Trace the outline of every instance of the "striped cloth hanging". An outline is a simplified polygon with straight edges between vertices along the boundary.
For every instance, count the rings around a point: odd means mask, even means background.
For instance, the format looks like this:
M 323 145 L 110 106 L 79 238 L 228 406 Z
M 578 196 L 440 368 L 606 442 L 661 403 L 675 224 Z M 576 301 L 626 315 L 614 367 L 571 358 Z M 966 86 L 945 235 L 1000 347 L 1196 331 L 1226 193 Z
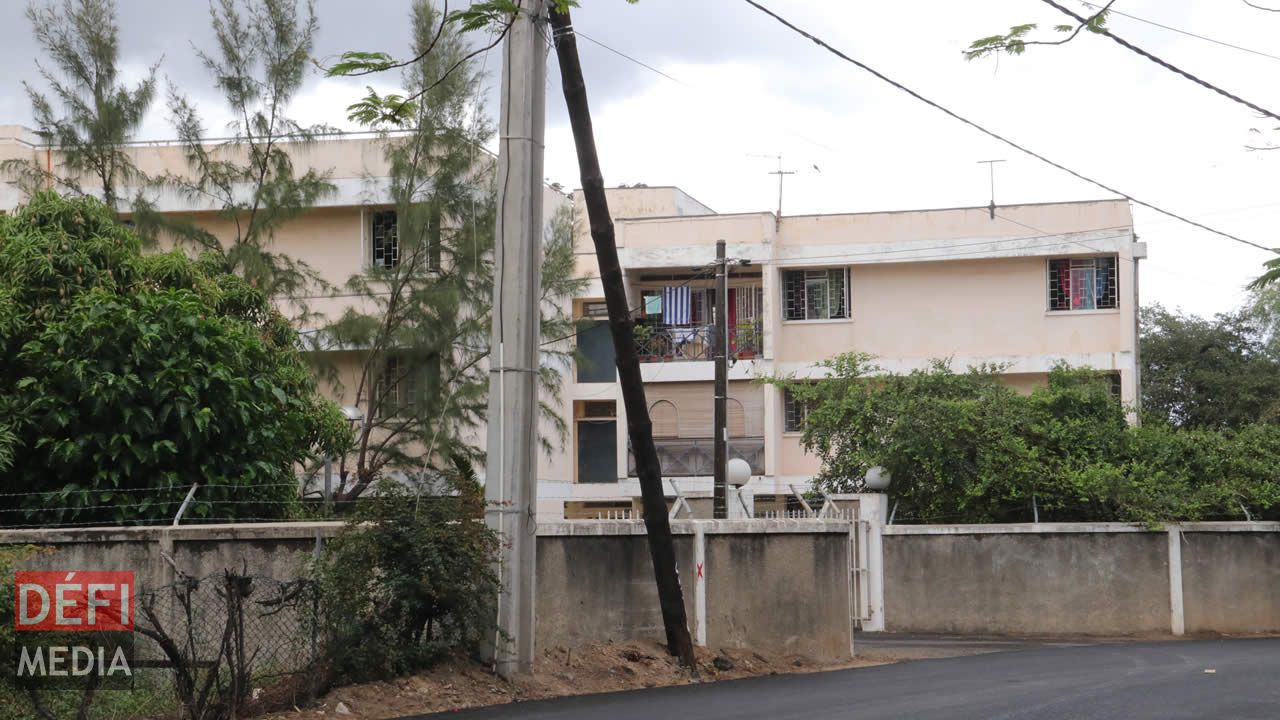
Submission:
M 677 287 L 667 287 L 663 289 L 663 323 L 669 325 L 685 325 L 691 323 L 691 289 L 685 285 Z

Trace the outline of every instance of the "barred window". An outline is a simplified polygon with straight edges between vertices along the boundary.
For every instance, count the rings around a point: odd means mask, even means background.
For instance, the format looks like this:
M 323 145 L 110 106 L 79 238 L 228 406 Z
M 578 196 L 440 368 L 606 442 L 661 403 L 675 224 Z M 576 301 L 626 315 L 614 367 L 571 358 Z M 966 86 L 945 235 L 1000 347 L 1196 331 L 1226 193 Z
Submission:
M 1054 311 L 1117 309 L 1117 256 L 1088 258 L 1062 258 L 1049 260 L 1049 310 Z
M 791 389 L 783 389 L 784 418 L 784 432 L 800 432 L 804 430 L 804 423 L 812 404 L 798 399 Z
M 848 268 L 831 268 L 816 270 L 789 270 L 783 272 L 783 288 L 786 320 L 840 319 L 849 318 L 848 283 Z
M 375 387 L 377 409 L 376 413 L 378 417 L 392 417 L 412 409 L 415 405 L 417 392 L 417 374 L 409 361 L 393 356 L 386 359 L 382 372 L 377 379 Z
M 375 267 L 392 268 L 399 264 L 400 252 L 397 215 L 394 210 L 373 212 L 371 223 L 372 247 L 372 263 Z

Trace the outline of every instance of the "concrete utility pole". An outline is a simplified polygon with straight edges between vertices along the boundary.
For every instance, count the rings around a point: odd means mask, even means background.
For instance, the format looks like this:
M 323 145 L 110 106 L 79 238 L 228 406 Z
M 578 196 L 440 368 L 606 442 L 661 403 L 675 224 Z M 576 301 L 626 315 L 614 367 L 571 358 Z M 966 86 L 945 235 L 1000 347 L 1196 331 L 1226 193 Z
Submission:
M 725 240 L 719 239 L 716 246 L 715 337 L 713 345 L 715 367 L 714 376 L 714 414 L 713 469 L 714 473 L 713 518 L 726 519 L 728 515 L 727 506 L 727 363 L 729 339 L 728 332 L 728 290 Z
M 535 521 L 537 486 L 536 426 L 541 244 L 543 232 L 542 201 L 546 47 L 537 25 L 544 22 L 545 0 L 527 0 L 516 15 L 504 43 L 500 118 L 494 300 L 491 343 L 486 478 L 486 523 L 502 536 L 498 570 L 501 586 L 497 606 L 497 632 L 488 651 L 497 673 L 504 677 L 533 670 L 534 644 Z

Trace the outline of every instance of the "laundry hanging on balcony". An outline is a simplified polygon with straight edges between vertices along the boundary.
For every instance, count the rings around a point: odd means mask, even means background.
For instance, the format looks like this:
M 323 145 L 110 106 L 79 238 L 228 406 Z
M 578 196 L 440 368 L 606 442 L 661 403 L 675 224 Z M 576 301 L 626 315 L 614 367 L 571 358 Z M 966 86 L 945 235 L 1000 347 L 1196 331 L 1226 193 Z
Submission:
M 662 315 L 664 325 L 686 325 L 691 323 L 691 289 L 687 286 L 663 288 Z

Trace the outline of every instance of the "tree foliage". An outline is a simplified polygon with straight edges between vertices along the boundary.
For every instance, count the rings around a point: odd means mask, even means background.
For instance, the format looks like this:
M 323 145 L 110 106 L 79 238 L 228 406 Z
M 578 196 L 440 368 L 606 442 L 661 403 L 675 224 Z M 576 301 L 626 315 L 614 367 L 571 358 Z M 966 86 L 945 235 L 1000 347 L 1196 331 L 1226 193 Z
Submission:
M 1256 292 L 1280 284 L 1280 256 L 1264 262 L 1264 268 L 1263 273 L 1249 283 L 1248 289 Z
M 1055 40 L 1040 40 L 1028 39 L 1032 32 L 1038 29 L 1039 25 L 1035 23 L 1028 23 L 1011 26 L 1008 32 L 993 35 L 974 40 L 964 54 L 966 59 L 973 60 L 1002 52 L 1012 55 L 1022 55 L 1029 45 L 1062 45 L 1075 39 L 1081 31 L 1086 30 L 1092 33 L 1101 33 L 1105 32 L 1109 9 L 1115 0 L 1112 0 L 1078 24 L 1061 24 L 1053 26 L 1053 32 L 1066 36 Z
M 1265 318 L 1254 310 L 1246 309 L 1220 314 L 1211 319 L 1171 312 L 1157 305 L 1142 309 L 1141 357 L 1143 378 L 1143 411 L 1146 417 L 1180 427 L 1212 429 L 1238 428 L 1256 422 L 1275 422 L 1280 419 L 1280 357 L 1268 339 Z
M 335 406 L 317 396 L 311 375 L 294 347 L 295 333 L 262 293 L 226 271 L 219 258 L 209 253 L 194 261 L 178 253 L 141 256 L 137 237 L 116 222 L 107 208 L 92 199 L 66 200 L 45 192 L 12 216 L 0 218 L 0 426 L 0 455 L 12 455 L 11 468 L 0 477 L 0 524 L 126 523 L 171 518 L 192 483 L 201 484 L 188 518 L 275 518 L 289 515 L 298 495 L 294 466 L 312 456 L 310 451 L 335 452 L 348 430 Z
M 458 457 L 447 477 L 446 494 L 418 500 L 402 485 L 384 480 L 356 511 L 340 534 L 329 542 L 315 569 L 324 600 L 324 624 L 333 673 L 346 680 L 383 679 L 411 672 L 448 653 L 474 651 L 493 629 L 494 616 L 491 604 L 500 588 L 494 567 L 499 541 L 497 534 L 483 523 L 484 494 L 465 458 Z
M 461 8 L 449 12 L 447 3 L 440 19 L 439 36 L 448 31 L 456 35 L 475 32 L 490 32 L 492 41 L 483 46 L 472 50 L 453 64 L 440 67 L 437 74 L 427 76 L 427 81 L 407 95 L 396 93 L 381 95 L 370 87 L 365 97 L 348 107 L 349 118 L 363 125 L 374 126 L 400 126 L 416 112 L 426 93 L 436 84 L 444 82 L 467 61 L 497 46 L 504 38 L 521 7 L 519 0 L 476 0 Z M 416 45 L 413 56 L 399 60 L 385 51 L 347 51 L 334 63 L 324 68 L 329 77 L 359 77 L 424 64 L 435 50 L 434 43 Z M 561 12 L 579 5 L 576 0 L 553 0 L 547 4 Z M 634 5 L 639 0 L 626 0 Z
M 341 460 L 339 499 L 355 498 L 389 470 L 414 476 L 438 469 L 437 460 L 458 454 L 480 456 L 471 444 L 486 412 L 489 382 L 487 364 L 493 291 L 494 218 L 496 214 L 494 164 L 479 148 L 492 136 L 492 128 L 474 106 L 480 78 L 468 61 L 465 43 L 426 1 L 413 5 L 414 47 L 425 59 L 405 69 L 406 86 L 423 97 L 398 133 L 385 132 L 382 138 L 390 171 L 390 193 L 396 216 L 397 263 L 372 263 L 347 281 L 345 291 L 359 299 L 314 339 L 318 347 L 355 348 L 362 366 L 353 390 L 366 418 L 352 452 Z M 573 324 L 562 302 L 584 284 L 574 278 L 571 220 L 562 214 L 551 223 L 544 243 L 542 336 L 554 338 L 570 334 Z M 567 350 L 548 348 L 540 377 L 544 398 L 557 394 Z M 562 438 L 566 427 L 551 403 L 542 401 L 543 416 Z M 544 449 L 550 451 L 552 438 L 544 438 Z M 457 68 L 437 83 L 446 68 Z
M 307 263 L 271 249 L 276 231 L 334 190 L 328 170 L 311 168 L 299 173 L 289 150 L 307 145 L 331 130 L 322 126 L 303 126 L 289 116 L 289 106 L 304 82 L 318 27 L 312 0 L 300 6 L 298 0 L 217 0 L 209 5 L 216 49 L 196 51 L 232 115 L 229 138 L 209 139 L 195 104 L 173 87 L 169 90 L 168 105 L 191 171 L 164 177 L 164 185 L 183 194 L 199 206 L 212 205 L 228 223 L 231 232 L 222 238 L 195 222 L 158 214 L 153 207 L 139 207 L 138 228 L 147 233 L 166 232 L 198 248 L 220 252 L 230 269 L 270 296 L 299 297 L 304 289 L 322 286 L 320 278 Z M 294 305 L 298 313 L 305 312 L 305 302 Z
M 81 194 L 97 192 L 111 210 L 121 211 L 119 200 L 125 185 L 143 178 L 123 143 L 133 138 L 154 98 L 156 65 L 152 66 L 142 80 L 130 88 L 119 77 L 119 29 L 113 0 L 51 0 L 46 4 L 29 6 L 26 12 L 35 38 L 51 65 L 36 64 L 51 93 L 50 97 L 24 81 L 39 135 L 59 150 L 60 164 L 57 172 L 20 160 L 6 162 L 6 168 L 30 191 L 55 184 L 61 191 Z M 85 188 L 84 179 L 92 179 L 94 187 Z
M 880 373 L 866 356 L 850 354 L 823 363 L 830 377 L 813 383 L 775 378 L 808 407 L 801 443 L 824 463 L 814 483 L 831 491 L 856 491 L 868 467 L 883 466 L 893 477 L 890 491 L 899 519 L 921 522 L 1006 522 L 1031 520 L 1038 511 L 1041 521 L 1159 521 L 1280 517 L 1280 426 L 1255 424 L 1229 430 L 1181 429 L 1159 422 L 1131 428 L 1104 375 L 1093 370 L 1058 368 L 1051 372 L 1047 385 L 1024 396 L 1002 383 L 998 367 L 982 367 L 956 374 L 943 362 L 904 375 Z

